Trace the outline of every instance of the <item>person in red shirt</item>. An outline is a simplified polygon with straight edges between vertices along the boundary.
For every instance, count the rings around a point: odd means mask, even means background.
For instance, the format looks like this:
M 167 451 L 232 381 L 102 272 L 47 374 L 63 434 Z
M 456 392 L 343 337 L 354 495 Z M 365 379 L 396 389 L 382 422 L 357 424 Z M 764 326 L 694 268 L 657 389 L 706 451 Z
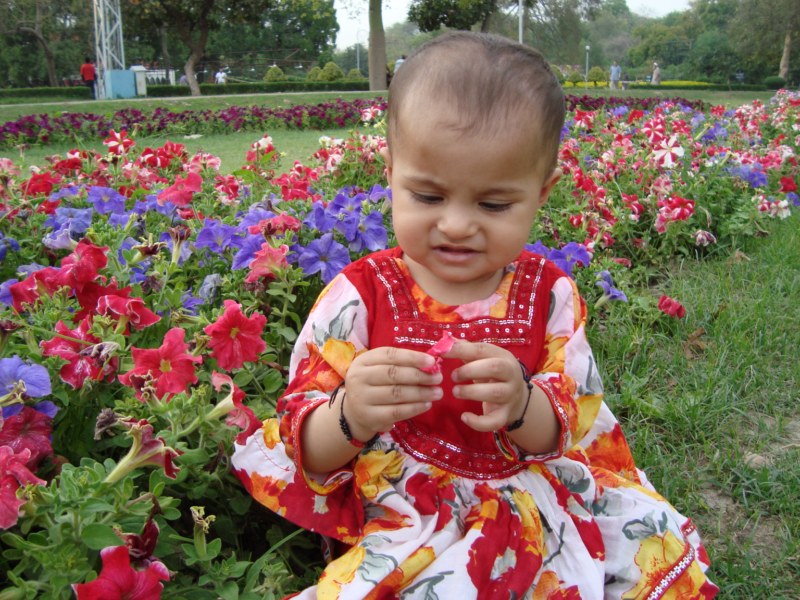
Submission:
M 80 68 L 80 74 L 83 82 L 90 90 L 92 99 L 96 99 L 96 69 L 92 62 L 91 58 L 87 56 Z

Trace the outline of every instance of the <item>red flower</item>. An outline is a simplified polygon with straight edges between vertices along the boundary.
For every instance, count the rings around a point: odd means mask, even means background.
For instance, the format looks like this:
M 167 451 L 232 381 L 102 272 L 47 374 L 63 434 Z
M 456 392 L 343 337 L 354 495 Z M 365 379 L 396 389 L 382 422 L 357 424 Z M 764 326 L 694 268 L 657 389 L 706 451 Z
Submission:
M 59 277 L 61 284 L 76 290 L 81 289 L 85 284 L 95 281 L 98 277 L 98 271 L 106 267 L 108 261 L 106 255 L 108 248 L 95 246 L 84 238 L 78 244 L 72 253 L 62 259 Z
M 25 196 L 48 195 L 50 194 L 55 184 L 60 181 L 60 177 L 54 175 L 48 171 L 33 174 L 28 180 L 20 184 L 20 189 Z
M 683 318 L 686 313 L 685 307 L 678 301 L 665 295 L 662 295 L 658 303 L 659 310 L 672 317 Z
M 298 232 L 302 224 L 298 219 L 282 211 L 278 216 L 262 220 L 257 224 L 248 228 L 249 233 L 254 234 L 261 233 L 266 237 L 270 237 L 276 235 L 281 235 L 288 231 Z
M 23 311 L 25 305 L 34 305 L 41 295 L 51 296 L 61 287 L 59 269 L 51 267 L 46 267 L 33 273 L 25 279 L 10 286 L 10 290 L 13 300 L 14 309 L 19 312 Z
M 129 297 L 130 287 L 119 289 L 114 277 L 108 285 L 101 285 L 94 282 L 84 285 L 80 290 L 76 290 L 75 295 L 82 309 L 75 315 L 74 320 L 80 320 L 87 316 L 96 314 L 97 303 L 100 298 L 106 295 L 112 295 L 125 298 Z
M 110 152 L 117 155 L 121 155 L 127 153 L 128 150 L 136 144 L 132 139 L 127 137 L 127 130 L 122 130 L 118 133 L 112 130 L 107 138 L 103 142 L 108 148 Z
M 52 429 L 52 417 L 29 406 L 23 406 L 19 412 L 0 421 L 0 446 L 5 446 L 20 454 L 27 449 L 29 456 L 25 464 L 28 469 L 35 470 L 44 459 L 53 454 L 51 439 Z
M 83 388 L 86 381 L 94 380 L 98 381 L 111 376 L 117 371 L 118 359 L 109 355 L 114 348 L 102 343 L 100 339 L 90 333 L 91 324 L 89 318 L 84 318 L 75 330 L 70 330 L 62 321 L 58 321 L 55 328 L 57 335 L 50 340 L 39 342 L 44 356 L 57 356 L 68 362 L 60 368 L 60 378 L 75 389 Z M 85 344 L 75 340 L 82 340 L 89 343 Z
M 216 359 L 221 369 L 230 370 L 240 368 L 246 361 L 255 361 L 266 348 L 266 344 L 261 337 L 266 323 L 266 317 L 256 312 L 248 319 L 241 310 L 241 305 L 232 300 L 224 300 L 225 311 L 222 316 L 214 323 L 205 327 L 203 331 L 212 337 L 208 345 L 212 350 L 211 356 Z
M 34 475 L 26 466 L 30 458 L 30 450 L 24 448 L 18 455 L 10 446 L 0 445 L 0 529 L 7 529 L 15 525 L 19 517 L 19 509 L 27 501 L 17 497 L 17 491 L 20 486 L 33 483 L 42 485 L 47 483 Z
M 127 323 L 129 323 L 136 329 L 141 330 L 156 323 L 161 319 L 158 315 L 148 309 L 141 298 L 129 298 L 124 296 L 108 294 L 100 297 L 97 301 L 96 310 L 98 314 L 111 316 L 117 319 L 119 323 L 125 324 L 127 332 Z
M 288 251 L 288 246 L 283 245 L 279 248 L 273 248 L 268 243 L 264 243 L 259 251 L 256 252 L 252 261 L 249 266 L 250 271 L 244 281 L 248 283 L 252 283 L 264 278 L 268 281 L 274 280 L 279 270 L 287 266 L 286 255 Z
M 134 387 L 136 382 L 131 378 L 149 376 L 154 380 L 156 398 L 163 399 L 168 395 L 185 392 L 188 386 L 197 382 L 194 364 L 202 362 L 202 358 L 187 353 L 188 346 L 184 341 L 185 331 L 181 328 L 177 327 L 169 330 L 165 335 L 163 343 L 159 348 L 151 349 L 131 348 L 135 366 L 131 371 L 119 376 L 119 381 L 127 386 Z M 141 391 L 137 390 L 136 396 L 141 399 Z
M 781 187 L 779 191 L 785 193 L 792 192 L 797 192 L 798 187 L 795 181 L 791 177 L 785 176 L 780 178 Z
M 184 178 L 176 177 L 174 184 L 160 192 L 157 199 L 159 205 L 163 205 L 168 201 L 176 206 L 181 207 L 186 206 L 191 203 L 194 193 L 201 191 L 203 182 L 201 176 L 197 173 L 191 172 Z
M 144 571 L 138 571 L 132 568 L 130 562 L 130 556 L 126 546 L 106 547 L 100 553 L 103 565 L 100 575 L 92 582 L 81 584 L 73 584 L 73 589 L 78 600 L 159 600 L 163 589 L 162 579 L 168 581 L 170 577 L 167 568 L 160 562 L 153 562 Z
M 115 529 L 115 533 L 125 544 L 134 563 L 137 567 L 144 568 L 157 561 L 153 556 L 158 539 L 159 533 L 159 528 L 156 522 L 152 518 L 152 512 L 143 528 L 142 534 L 123 533 L 120 529 Z

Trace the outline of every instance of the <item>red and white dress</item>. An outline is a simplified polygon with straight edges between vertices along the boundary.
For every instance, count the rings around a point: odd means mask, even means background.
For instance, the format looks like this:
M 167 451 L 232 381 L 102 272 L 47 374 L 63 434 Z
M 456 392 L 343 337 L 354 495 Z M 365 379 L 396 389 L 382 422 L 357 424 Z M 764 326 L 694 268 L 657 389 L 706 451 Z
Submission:
M 290 366 L 290 383 L 278 406 L 278 418 L 266 420 L 262 429 L 234 449 L 233 469 L 256 500 L 298 525 L 344 542 L 351 549 L 328 564 L 317 585 L 298 594 L 303 598 L 419 598 L 448 600 L 526 598 L 592 599 L 615 598 L 712 598 L 718 589 L 704 576 L 709 561 L 693 525 L 652 488 L 635 465 L 618 423 L 602 400 L 602 386 L 585 333 L 585 307 L 572 280 L 551 263 L 526 251 L 508 267 L 496 292 L 487 299 L 460 306 L 443 305 L 425 294 L 412 279 L 397 247 L 368 256 L 346 267 L 320 295 L 297 341 Z M 522 361 L 551 402 L 562 427 L 559 448 L 550 455 L 530 455 L 514 444 L 504 433 L 479 433 L 462 424 L 462 411 L 480 412 L 480 404 L 453 398 L 448 380 L 454 365 L 443 362 L 445 397 L 420 417 L 397 423 L 341 470 L 324 475 L 305 472 L 299 439 L 305 417 L 328 398 L 358 353 L 383 345 L 428 350 L 447 330 L 458 339 L 488 342 L 507 348 Z

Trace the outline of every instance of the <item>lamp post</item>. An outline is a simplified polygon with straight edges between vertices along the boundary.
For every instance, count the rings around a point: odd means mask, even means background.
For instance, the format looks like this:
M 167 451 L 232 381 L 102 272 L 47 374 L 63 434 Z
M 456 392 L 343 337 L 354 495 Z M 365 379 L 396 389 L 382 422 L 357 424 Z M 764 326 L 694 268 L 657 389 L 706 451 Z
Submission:
M 585 47 L 586 54 L 585 67 L 585 87 L 588 87 L 588 82 L 589 60 L 589 53 L 591 48 L 589 44 L 588 43 Z

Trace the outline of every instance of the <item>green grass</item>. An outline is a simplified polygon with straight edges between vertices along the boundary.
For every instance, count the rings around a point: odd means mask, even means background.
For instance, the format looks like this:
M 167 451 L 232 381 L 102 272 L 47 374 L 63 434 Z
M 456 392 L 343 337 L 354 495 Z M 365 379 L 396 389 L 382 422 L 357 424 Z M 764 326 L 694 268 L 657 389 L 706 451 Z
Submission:
M 324 135 L 342 138 L 348 136 L 349 131 L 340 129 L 299 131 L 280 128 L 262 132 L 253 131 L 228 134 L 216 134 L 187 139 L 179 135 L 144 137 L 136 137 L 137 148 L 142 149 L 146 147 L 158 148 L 168 140 L 184 144 L 190 154 L 200 151 L 211 153 L 221 158 L 221 173 L 231 173 L 245 164 L 245 154 L 249 147 L 265 133 L 269 133 L 277 150 L 284 154 L 279 171 L 289 169 L 296 159 L 309 166 L 311 156 L 319 147 L 319 138 Z M 66 152 L 74 148 L 84 149 L 102 153 L 107 151 L 101 140 L 90 143 L 76 145 L 73 141 L 43 146 L 32 146 L 23 150 L 8 148 L 0 151 L 0 155 L 12 159 L 21 167 L 46 164 L 47 157 L 57 154 L 63 157 Z
M 680 321 L 663 319 L 656 322 L 634 322 L 624 308 L 615 313 L 603 329 L 592 331 L 593 344 L 606 380 L 609 403 L 622 422 L 638 462 L 658 490 L 699 526 L 712 560 L 712 578 L 723 589 L 723 598 L 797 598 L 800 575 L 800 503 L 796 500 L 800 484 L 800 417 L 797 412 L 800 365 L 795 353 L 800 345 L 800 313 L 796 304 L 800 294 L 800 218 L 796 215 L 775 225 L 770 237 L 749 240 L 735 256 L 699 263 L 689 261 L 675 265 L 653 292 L 678 298 L 687 308 L 687 317 Z

